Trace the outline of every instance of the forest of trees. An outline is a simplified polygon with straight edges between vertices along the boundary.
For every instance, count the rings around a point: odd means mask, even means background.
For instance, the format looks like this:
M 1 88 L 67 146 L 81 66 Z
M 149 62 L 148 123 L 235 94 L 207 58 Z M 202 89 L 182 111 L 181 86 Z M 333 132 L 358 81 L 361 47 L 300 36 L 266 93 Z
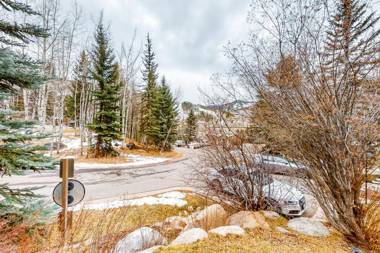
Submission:
M 224 52 L 233 63 L 227 78 L 214 85 L 222 91 L 216 94 L 212 106 L 201 106 L 186 102 L 182 103 L 182 116 L 178 104 L 180 99 L 173 94 L 168 77 L 161 73 L 155 46 L 156 39 L 147 33 L 141 50 L 135 50 L 135 34 L 129 45 L 121 45 L 120 50 L 115 49 L 110 28 L 101 12 L 90 34 L 85 35 L 81 28 L 83 14 L 80 6 L 74 1 L 67 12 L 58 0 L 35 0 L 32 7 L 23 1 L 0 0 L 0 174 L 7 176 L 21 174 L 25 171 L 39 171 L 57 168 L 53 153 L 60 155 L 63 144 L 64 130 L 73 127 L 75 136 L 80 138 L 80 158 L 117 158 L 122 150 L 136 147 L 161 154 L 172 150 L 177 139 L 182 139 L 188 144 L 195 141 L 204 141 L 210 156 L 224 167 L 232 163 L 241 170 L 244 157 L 235 154 L 249 150 L 248 157 L 254 160 L 256 154 L 276 154 L 302 165 L 302 177 L 296 179 L 318 203 L 330 225 L 352 243 L 369 249 L 380 242 L 380 202 L 378 197 L 369 205 L 367 195 L 363 198 L 363 187 L 370 183 L 369 176 L 379 168 L 380 152 L 380 114 L 378 97 L 380 93 L 379 63 L 380 41 L 379 16 L 369 8 L 368 1 L 360 0 L 320 1 L 252 0 L 249 20 L 267 33 L 262 37 L 252 33 L 248 42 L 235 47 L 228 45 Z M 9 229 L 24 221 L 37 206 L 38 197 L 34 192 L 35 188 L 15 189 L 0 183 L 0 227 L 7 233 Z M 246 109 L 235 109 L 232 101 L 250 101 Z M 51 145 L 39 146 L 34 142 L 48 137 Z M 218 156 L 218 149 L 224 145 L 224 160 Z M 245 167 L 256 169 L 256 160 L 251 164 L 247 159 Z M 200 163 L 211 169 L 206 155 Z
M 114 147 L 114 142 L 121 141 L 124 146 L 128 141 L 142 143 L 146 148 L 162 151 L 170 151 L 177 138 L 178 115 L 177 102 L 164 76 L 159 78 L 152 40 L 148 34 L 143 56 L 134 47 L 134 37 L 129 48 L 122 46 L 120 52 L 113 50 L 112 37 L 101 14 L 88 46 L 79 44 L 82 13 L 81 8 L 74 2 L 68 16 L 64 13 L 59 0 L 41 0 L 31 6 L 21 1 L 0 0 L 0 108 L 0 174 L 9 176 L 27 170 L 37 171 L 55 168 L 56 162 L 52 156 L 48 156 L 41 152 L 59 153 L 61 148 L 64 128 L 68 126 L 74 127 L 76 135 L 80 135 L 81 145 L 81 154 L 96 158 L 118 156 L 118 152 Z M 5 184 L 0 184 L 0 218 L 13 217 L 11 222 L 22 222 L 23 218 L 34 210 L 34 189 L 12 189 Z M 46 138 L 50 136 L 51 142 L 49 146 L 36 146 L 32 141 Z M 142 81 L 138 83 L 140 71 L 142 76 Z M 143 63 L 142 69 L 139 64 L 140 59 Z M 15 218 L 9 214 L 13 214 L 20 218 Z
M 42 0 L 36 4 L 36 11 L 14 14 L 22 17 L 26 25 L 31 14 L 36 14 L 42 24 L 39 30 L 35 29 L 37 38 L 33 40 L 15 32 L 14 36 L 30 43 L 26 46 L 19 47 L 23 51 L 38 48 L 37 53 L 32 56 L 42 63 L 41 67 L 45 80 L 39 87 L 30 82 L 31 89 L 24 88 L 16 89 L 10 84 L 5 89 L 14 91 L 6 105 L 13 109 L 24 113 L 18 113 L 17 117 L 21 119 L 38 121 L 42 127 L 52 126 L 52 133 L 54 137 L 50 146 L 51 153 L 55 150 L 59 153 L 61 148 L 64 126 L 68 125 L 75 128 L 75 133 L 81 137 L 81 154 L 94 157 L 117 156 L 117 152 L 112 146 L 115 141 L 121 141 L 123 146 L 129 141 L 141 143 L 152 149 L 167 151 L 172 149 L 172 145 L 177 137 L 178 116 L 177 101 L 164 77 L 159 77 L 151 36 L 147 35 L 145 48 L 142 57 L 134 45 L 135 37 L 131 38 L 131 44 L 126 48 L 123 44 L 120 51 L 113 50 L 112 37 L 102 17 L 100 18 L 93 37 L 89 36 L 90 47 L 79 44 L 81 27 L 82 9 L 74 2 L 70 15 L 64 15 L 60 1 L 54 0 Z M 26 76 L 19 81 L 36 82 L 36 76 Z M 7 43 L 12 47 L 20 45 L 4 39 L 0 42 Z M 25 31 L 30 28 L 20 23 L 19 27 Z M 20 5 L 15 1 L 9 1 L 12 7 Z M 4 9 L 11 8 L 4 4 Z

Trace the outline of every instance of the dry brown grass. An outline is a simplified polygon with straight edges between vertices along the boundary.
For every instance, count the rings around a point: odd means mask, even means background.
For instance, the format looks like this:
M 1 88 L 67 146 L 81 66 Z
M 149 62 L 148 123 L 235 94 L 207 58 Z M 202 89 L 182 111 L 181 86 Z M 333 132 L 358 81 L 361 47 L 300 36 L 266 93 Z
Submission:
M 342 236 L 336 233 L 328 237 L 324 238 L 311 237 L 294 234 L 284 234 L 279 232 L 256 229 L 257 230 L 250 231 L 245 235 L 240 237 L 236 236 L 231 236 L 223 237 L 211 234 L 209 236 L 206 240 L 203 240 L 191 245 L 184 245 L 165 248 L 156 252 L 163 253 L 202 252 L 213 253 L 211 252 L 220 253 L 274 253 L 278 252 L 285 253 L 308 253 L 306 252 L 314 253 L 318 252 L 323 253 L 346 253 L 351 252 L 350 248 Z
M 266 219 L 272 230 L 254 229 L 256 230 L 248 230 L 246 235 L 240 237 L 231 235 L 226 237 L 219 236 L 214 234 L 209 234 L 208 238 L 190 245 L 185 245 L 163 248 L 156 252 L 161 253 L 180 253 L 184 252 L 217 253 L 275 253 L 279 252 L 284 253 L 343 253 L 347 253 L 352 252 L 352 245 L 346 240 L 344 236 L 337 232 L 331 227 L 329 228 L 333 231 L 331 235 L 327 237 L 317 237 L 305 236 L 288 229 L 288 234 L 281 233 L 276 231 L 277 227 L 286 227 L 288 221 L 283 216 L 276 220 Z M 375 248 L 370 251 L 364 251 L 374 253 L 379 252 L 379 249 Z
M 117 150 L 124 154 L 131 154 L 144 156 L 157 157 L 175 158 L 179 158 L 183 156 L 183 154 L 175 151 L 161 152 L 156 150 L 144 149 L 132 149 L 124 148 L 119 150 Z
M 313 253 L 317 252 L 326 253 L 338 253 L 351 252 L 351 247 L 340 234 L 333 232 L 332 235 L 323 238 L 306 236 L 289 231 L 289 234 L 280 233 L 275 230 L 278 226 L 286 227 L 287 221 L 285 218 L 281 217 L 275 220 L 266 219 L 272 230 L 255 229 L 247 231 L 247 234 L 243 236 L 230 236 L 224 237 L 212 234 L 206 239 L 190 245 L 184 245 L 165 248 L 158 251 L 160 253 L 202 252 L 229 253 L 275 253 L 279 252 L 284 253 L 306 253 L 308 252 Z
M 126 163 L 130 161 L 126 158 L 128 157 L 112 157 L 96 158 L 78 157 L 76 158 L 76 162 L 91 163 L 110 164 L 117 164 Z
M 19 242 L 18 252 L 89 252 L 109 252 L 116 244 L 122 238 L 132 231 L 143 226 L 150 226 L 171 216 L 187 216 L 193 211 L 199 210 L 214 203 L 212 200 L 188 193 L 186 197 L 188 205 L 181 208 L 166 205 L 125 207 L 99 211 L 89 210 L 84 210 L 74 213 L 72 230 L 67 235 L 66 245 L 62 244 L 59 229 L 58 222 L 56 221 L 40 230 L 36 230 L 28 237 Z M 351 246 L 340 233 L 334 232 L 328 237 L 313 237 L 301 235 L 291 231 L 288 235 L 275 231 L 278 226 L 286 227 L 287 221 L 284 217 L 274 220 L 266 219 L 272 230 L 257 229 L 248 231 L 243 237 L 232 236 L 222 237 L 210 234 L 208 238 L 190 245 L 186 245 L 163 248 L 158 252 L 162 253 L 201 252 L 232 253 L 267 252 L 298 253 L 317 252 L 326 253 L 335 252 L 340 253 L 351 252 Z M 170 240 L 174 239 L 178 234 L 163 234 Z M 378 252 L 375 248 L 372 252 Z
M 134 149 L 130 150 L 126 148 L 122 149 L 118 149 L 117 151 L 118 151 L 123 155 L 118 157 L 95 158 L 81 157 L 77 157 L 76 160 L 78 162 L 92 163 L 111 164 L 116 164 L 125 163 L 129 162 L 128 158 L 125 155 L 131 154 L 136 155 L 154 157 L 175 158 L 179 158 L 183 156 L 183 154 L 175 151 L 165 152 L 153 151 L 155 150 Z
M 371 248 L 377 252 L 380 252 L 380 198 L 378 194 L 378 192 L 376 195 L 372 195 L 372 198 L 368 198 L 371 200 L 371 203 L 366 206 L 364 211 L 365 215 L 363 219 L 363 224 L 365 236 L 368 241 Z
M 32 234 L 23 244 L 19 244 L 18 252 L 100 252 L 109 252 L 115 245 L 118 241 L 132 231 L 143 226 L 150 226 L 157 222 L 162 221 L 168 217 L 177 215 L 184 216 L 188 214 L 189 210 L 203 209 L 207 205 L 211 204 L 211 202 L 197 195 L 191 194 L 187 194 L 185 199 L 189 204 L 184 207 L 178 207 L 163 205 L 149 206 L 151 205 L 118 208 L 99 211 L 89 210 L 84 210 L 73 213 L 73 224 L 72 228 L 66 237 L 66 245 L 62 245 L 61 235 L 59 229 L 58 218 L 52 223 L 44 227 L 44 229 Z

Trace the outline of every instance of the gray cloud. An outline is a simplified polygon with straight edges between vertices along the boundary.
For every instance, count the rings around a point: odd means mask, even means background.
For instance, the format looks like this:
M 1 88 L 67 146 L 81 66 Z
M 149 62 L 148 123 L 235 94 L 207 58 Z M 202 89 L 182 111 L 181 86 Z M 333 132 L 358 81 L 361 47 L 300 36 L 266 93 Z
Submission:
M 182 100 L 191 100 L 195 102 L 200 102 L 197 86 L 207 89 L 210 85 L 209 77 L 216 72 L 225 71 L 229 62 L 223 57 L 222 48 L 229 41 L 238 42 L 243 41 L 248 30 L 246 18 L 250 0 L 116 0 L 78 0 L 79 4 L 83 6 L 87 21 L 89 16 L 96 20 L 100 11 L 104 10 L 105 20 L 110 23 L 113 42 L 117 50 L 122 42 L 128 44 L 132 37 L 134 30 L 137 29 L 137 45 L 143 45 L 147 32 L 151 34 L 159 65 L 159 74 L 164 74 L 174 89 L 180 89 L 182 94 Z M 93 22 L 87 22 L 89 26 L 93 26 Z

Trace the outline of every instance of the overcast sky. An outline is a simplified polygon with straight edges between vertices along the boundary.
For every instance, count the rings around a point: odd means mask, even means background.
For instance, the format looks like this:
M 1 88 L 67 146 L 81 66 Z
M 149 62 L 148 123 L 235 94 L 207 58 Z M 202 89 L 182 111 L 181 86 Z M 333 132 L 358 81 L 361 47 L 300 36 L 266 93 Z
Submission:
M 187 100 L 197 103 L 202 103 L 197 87 L 207 90 L 211 90 L 210 78 L 213 73 L 227 71 L 229 63 L 223 54 L 223 47 L 229 42 L 238 43 L 244 40 L 248 31 L 248 25 L 246 21 L 250 0 L 78 0 L 79 4 L 83 7 L 84 21 L 89 29 L 93 28 L 101 10 L 103 10 L 105 22 L 110 25 L 113 43 L 118 51 L 122 42 L 128 45 L 132 38 L 135 28 L 137 32 L 137 47 L 143 45 L 146 34 L 150 33 L 159 66 L 159 75 L 163 73 L 174 91 L 180 89 L 181 101 Z

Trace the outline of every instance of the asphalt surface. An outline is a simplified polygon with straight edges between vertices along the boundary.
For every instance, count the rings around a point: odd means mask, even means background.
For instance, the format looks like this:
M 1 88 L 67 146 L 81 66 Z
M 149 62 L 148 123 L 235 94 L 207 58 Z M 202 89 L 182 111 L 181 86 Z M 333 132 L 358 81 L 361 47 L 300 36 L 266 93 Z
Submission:
M 85 203 L 107 202 L 112 200 L 125 199 L 132 199 L 174 190 L 189 191 L 196 191 L 201 192 L 194 183 L 195 173 L 200 164 L 200 158 L 201 150 L 197 150 L 185 148 L 179 148 L 178 151 L 184 154 L 182 158 L 155 164 L 121 168 L 95 168 L 83 170 L 83 169 L 76 170 L 74 179 L 81 181 L 84 185 L 86 190 L 86 194 L 84 200 Z M 0 183 L 6 183 L 13 188 L 42 187 L 34 192 L 45 196 L 46 200 L 52 201 L 52 193 L 56 185 L 61 181 L 58 171 L 45 171 L 37 173 L 26 173 L 28 174 L 1 178 Z M 319 207 L 314 199 L 310 195 L 305 194 L 307 201 L 307 210 L 303 216 L 311 217 L 317 215 Z M 276 179 L 295 186 L 302 190 L 303 187 L 299 181 L 282 176 L 275 176 Z
M 80 170 L 76 172 L 74 178 L 81 181 L 84 185 L 86 189 L 86 193 L 84 201 L 97 201 L 107 199 L 111 199 L 130 198 L 130 196 L 136 196 L 148 193 L 158 192 L 176 188 L 191 189 L 190 183 L 194 170 L 197 166 L 199 150 L 180 148 L 177 150 L 185 155 L 182 158 L 162 163 L 131 168 L 103 169 Z M 37 173 L 29 173 L 25 175 L 21 175 L 9 177 L 3 177 L 0 182 L 9 184 L 9 186 L 18 188 L 33 187 L 44 187 L 35 191 L 50 199 L 54 188 L 60 181 L 57 171 L 45 171 Z

